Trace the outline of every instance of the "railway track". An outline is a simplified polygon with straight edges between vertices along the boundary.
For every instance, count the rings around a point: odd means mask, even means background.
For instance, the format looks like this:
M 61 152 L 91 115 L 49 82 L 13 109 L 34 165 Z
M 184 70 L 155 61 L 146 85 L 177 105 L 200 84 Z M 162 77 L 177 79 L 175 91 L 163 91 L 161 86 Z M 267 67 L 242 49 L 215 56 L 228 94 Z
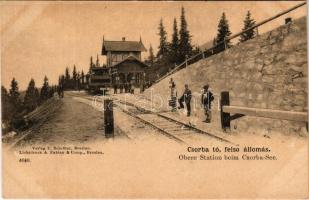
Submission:
M 122 101 L 118 101 L 113 104 L 123 112 L 156 129 L 160 132 L 167 137 L 180 143 L 189 144 L 193 144 L 197 142 L 205 140 L 205 139 L 209 141 L 212 140 L 215 142 L 223 142 L 233 144 L 233 143 L 225 139 L 187 124 L 180 122 L 168 117 L 164 116 L 159 113 L 155 113 L 145 109 L 137 106 L 131 103 Z M 93 101 L 95 98 L 84 95 L 69 93 L 69 95 Z M 97 98 L 96 101 L 103 103 L 103 98 Z

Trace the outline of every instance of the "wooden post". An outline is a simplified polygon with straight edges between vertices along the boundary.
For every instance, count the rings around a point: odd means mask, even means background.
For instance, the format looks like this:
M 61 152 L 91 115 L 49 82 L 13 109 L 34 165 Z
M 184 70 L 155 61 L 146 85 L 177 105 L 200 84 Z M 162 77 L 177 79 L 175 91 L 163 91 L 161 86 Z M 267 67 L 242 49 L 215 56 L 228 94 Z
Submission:
M 105 137 L 108 138 L 114 137 L 114 125 L 113 108 L 113 101 L 110 99 L 105 99 L 104 102 L 104 123 Z
M 230 113 L 227 113 L 223 112 L 223 106 L 229 106 L 230 104 L 229 96 L 229 92 L 228 91 L 224 91 L 222 92 L 221 93 L 220 109 L 221 115 L 221 122 L 222 128 L 225 132 L 227 130 L 225 129 L 230 129 Z

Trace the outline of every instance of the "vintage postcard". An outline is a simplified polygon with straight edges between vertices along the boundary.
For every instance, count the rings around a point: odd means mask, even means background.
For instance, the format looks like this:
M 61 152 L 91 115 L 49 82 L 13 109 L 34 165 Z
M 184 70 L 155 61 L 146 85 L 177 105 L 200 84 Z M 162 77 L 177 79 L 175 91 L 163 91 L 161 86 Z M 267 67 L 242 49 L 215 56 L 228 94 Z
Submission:
M 307 1 L 101 1 L 2 1 L 0 5 L 1 68 L 2 189 L 4 198 L 102 198 L 177 199 L 304 199 L 308 198 L 308 85 L 307 40 Z

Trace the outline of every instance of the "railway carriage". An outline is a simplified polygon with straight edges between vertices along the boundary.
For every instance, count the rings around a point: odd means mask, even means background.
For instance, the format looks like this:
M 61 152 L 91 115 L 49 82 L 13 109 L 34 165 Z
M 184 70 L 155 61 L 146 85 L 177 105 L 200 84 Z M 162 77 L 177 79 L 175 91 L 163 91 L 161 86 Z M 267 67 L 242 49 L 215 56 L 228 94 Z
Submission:
M 88 90 L 92 93 L 104 93 L 111 87 L 112 83 L 112 81 L 110 73 L 110 69 L 105 67 L 92 67 L 90 71 L 89 78 L 88 86 Z

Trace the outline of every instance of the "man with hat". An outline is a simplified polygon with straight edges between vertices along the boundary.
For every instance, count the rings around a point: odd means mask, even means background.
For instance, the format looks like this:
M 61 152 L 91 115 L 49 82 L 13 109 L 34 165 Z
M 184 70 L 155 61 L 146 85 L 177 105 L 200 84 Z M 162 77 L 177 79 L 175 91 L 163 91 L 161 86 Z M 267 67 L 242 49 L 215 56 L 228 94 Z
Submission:
M 178 109 L 183 109 L 184 107 L 183 102 L 185 102 L 187 109 L 187 116 L 190 116 L 191 112 L 191 104 L 190 106 L 191 98 L 192 96 L 191 91 L 188 87 L 188 84 L 185 84 L 185 90 L 183 94 L 178 100 L 180 107 L 179 105 Z
M 206 118 L 205 122 L 208 123 L 212 122 L 211 121 L 211 103 L 214 99 L 214 97 L 212 93 L 209 89 L 209 85 L 207 83 L 203 88 L 203 92 L 201 96 L 201 102 L 203 106 L 206 117 Z

